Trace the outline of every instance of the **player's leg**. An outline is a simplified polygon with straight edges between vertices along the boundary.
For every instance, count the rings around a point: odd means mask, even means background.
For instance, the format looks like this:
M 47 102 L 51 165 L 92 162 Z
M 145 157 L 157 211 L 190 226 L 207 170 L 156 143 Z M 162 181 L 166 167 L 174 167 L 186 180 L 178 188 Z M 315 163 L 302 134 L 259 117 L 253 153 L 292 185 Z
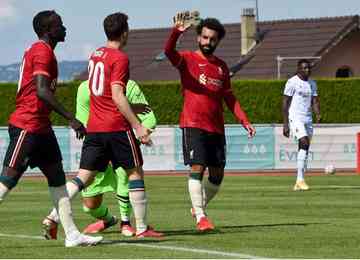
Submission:
M 88 134 L 85 138 L 83 146 L 81 155 L 80 168 L 78 173 L 76 177 L 66 183 L 66 188 L 68 195 L 70 199 L 74 198 L 78 193 L 86 187 L 91 184 L 97 172 L 98 167 L 97 163 L 101 162 L 101 169 L 105 170 L 107 166 L 108 162 L 104 157 L 101 145 L 90 145 L 95 142 L 94 135 Z M 60 219 L 56 208 L 53 208 L 50 213 L 43 221 L 43 226 L 51 225 L 54 223 L 59 223 Z M 95 161 L 99 158 L 99 162 Z
M 290 122 L 292 130 L 296 139 L 298 140 L 297 166 L 297 173 L 296 182 L 293 189 L 296 191 L 301 190 L 305 191 L 309 189 L 309 186 L 306 184 L 305 179 L 305 172 L 307 163 L 309 147 L 310 145 L 310 140 L 309 135 L 313 134 L 311 133 L 310 133 L 306 127 L 306 124 L 302 122 Z
M 116 198 L 118 201 L 119 209 L 121 220 L 121 222 L 120 226 L 121 232 L 124 236 L 133 236 L 135 233 L 135 231 L 131 225 L 130 219 L 131 211 L 131 206 L 129 196 L 129 190 L 128 186 L 129 184 L 128 177 L 126 171 L 122 168 L 120 167 L 115 170 L 116 178 Z
M 205 169 L 207 155 L 206 146 L 206 140 L 207 136 L 205 132 L 199 129 L 193 128 L 183 128 L 183 149 L 184 165 L 190 165 L 190 169 L 188 181 L 188 189 L 192 205 L 191 212 L 194 217 L 195 215 L 198 230 L 203 231 L 214 229 L 213 225 L 207 217 L 204 210 L 203 197 L 203 186 L 202 182 Z
M 36 152 L 32 155 L 29 163 L 31 167 L 36 167 L 37 165 L 47 178 L 50 193 L 55 207 L 55 211 L 58 213 L 58 217 L 64 229 L 66 238 L 65 241 L 65 246 L 70 247 L 82 245 L 94 245 L 101 241 L 103 237 L 91 237 L 82 235 L 77 228 L 73 220 L 73 219 L 70 201 L 65 185 L 66 182 L 65 175 L 62 164 L 61 152 L 54 133 L 53 132 L 46 134 L 36 135 Z
M 24 173 L 20 172 L 19 172 L 11 168 L 3 166 L 3 170 L 1 175 L 0 178 L 0 205 L 10 191 L 16 186 L 19 179 L 22 175 Z
M 83 208 L 84 212 L 99 220 L 89 225 L 84 229 L 84 233 L 97 233 L 102 231 L 116 224 L 117 222 L 117 218 L 111 214 L 109 209 L 103 202 L 103 194 L 109 192 L 114 192 L 116 187 L 116 179 L 112 167 L 108 166 L 105 172 L 99 172 L 96 176 L 92 184 L 90 185 L 82 191 L 83 203 Z
M 208 167 L 209 171 L 209 176 L 203 182 L 203 205 L 205 210 L 207 206 L 208 206 L 209 202 L 215 197 L 219 190 L 224 176 L 224 168 L 222 167 L 216 167 L 210 166 Z
M 24 130 L 10 125 L 8 130 L 9 134 L 10 140 L 4 159 L 3 165 L 3 169 L 0 178 L 0 203 L 4 200 L 7 195 L 17 184 L 23 173 L 26 169 L 28 165 L 28 159 L 31 148 L 32 142 L 31 134 Z
M 136 222 L 136 235 L 139 237 L 159 237 L 163 235 L 149 228 L 146 221 L 147 205 L 147 201 L 143 176 L 144 176 L 142 168 L 143 161 L 141 152 L 138 141 L 136 139 L 132 131 L 125 132 L 119 132 L 109 136 L 108 145 L 111 146 L 112 151 L 111 152 L 112 156 L 111 161 L 114 168 L 122 167 L 127 173 L 129 180 L 129 199 L 132 206 Z
M 91 184 L 97 172 L 98 171 L 91 171 L 84 169 L 79 169 L 79 171 L 76 177 L 66 183 L 66 190 L 70 199 L 71 200 L 76 197 L 77 194 L 90 184 Z M 46 218 L 46 219 L 59 223 L 60 219 L 57 211 L 54 207 L 50 212 L 50 213 Z
M 207 140 L 207 150 L 212 151 L 206 155 L 208 155 L 207 162 L 209 174 L 208 178 L 203 181 L 203 205 L 205 210 L 208 204 L 215 196 L 218 192 L 222 183 L 224 175 L 224 171 L 226 160 L 226 154 L 225 150 L 226 144 L 226 140 L 224 135 L 216 134 L 210 134 Z

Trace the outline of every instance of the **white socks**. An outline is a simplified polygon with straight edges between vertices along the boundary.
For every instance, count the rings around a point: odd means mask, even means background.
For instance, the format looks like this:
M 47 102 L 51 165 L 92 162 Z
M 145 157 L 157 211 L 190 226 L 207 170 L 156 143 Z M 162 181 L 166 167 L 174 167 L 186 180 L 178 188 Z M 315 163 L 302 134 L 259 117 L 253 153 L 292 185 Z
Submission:
M 192 204 L 193 209 L 194 208 L 196 216 L 197 222 L 199 221 L 201 217 L 205 216 L 203 208 L 203 197 L 202 184 L 201 180 L 194 179 L 190 177 L 188 180 L 188 188 Z
M 70 201 L 64 184 L 63 186 L 57 187 L 49 187 L 49 190 L 55 206 L 55 212 L 58 211 L 60 220 L 65 232 L 67 239 L 72 240 L 76 238 L 80 233 L 75 224 L 74 224 L 71 207 Z
M 206 178 L 203 183 L 203 207 L 206 208 L 208 204 L 214 197 L 217 194 L 220 187 L 220 185 L 216 185 L 212 183 Z
M 147 227 L 146 218 L 147 204 L 147 200 L 145 191 L 135 190 L 133 190 L 135 191 L 129 190 L 129 197 L 133 210 L 136 221 L 136 233 L 139 234 L 145 231 L 146 231 Z
M 79 190 L 79 189 L 78 185 L 77 185 L 71 181 L 70 181 L 66 183 L 66 190 L 68 194 L 70 200 L 71 200 L 78 194 Z M 57 208 L 53 208 L 51 212 L 47 217 L 54 221 L 58 223 L 60 222 L 59 215 L 56 209 Z
M 306 168 L 308 153 L 306 150 L 302 149 L 301 148 L 298 152 L 297 157 L 297 180 L 295 181 L 304 181 L 304 176 Z
M 2 202 L 10 190 L 2 183 L 0 181 L 0 203 Z

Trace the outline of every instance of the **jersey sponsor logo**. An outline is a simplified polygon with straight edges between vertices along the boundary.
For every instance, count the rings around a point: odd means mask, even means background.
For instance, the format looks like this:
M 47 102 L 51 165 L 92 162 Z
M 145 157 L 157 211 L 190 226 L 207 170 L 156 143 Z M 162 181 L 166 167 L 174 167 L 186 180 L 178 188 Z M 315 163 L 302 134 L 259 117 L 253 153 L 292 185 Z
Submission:
M 210 78 L 208 78 L 208 83 L 216 86 L 217 87 L 221 88 L 223 84 L 223 81 L 218 79 Z
M 299 91 L 298 94 L 302 97 L 307 97 L 311 96 L 311 92 L 305 91 Z

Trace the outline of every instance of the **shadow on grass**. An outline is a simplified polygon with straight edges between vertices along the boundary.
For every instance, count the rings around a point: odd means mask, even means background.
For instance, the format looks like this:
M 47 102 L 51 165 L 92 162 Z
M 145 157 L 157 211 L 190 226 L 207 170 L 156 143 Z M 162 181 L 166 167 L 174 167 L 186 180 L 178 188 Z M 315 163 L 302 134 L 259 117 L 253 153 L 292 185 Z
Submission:
M 222 234 L 237 233 L 246 232 L 250 231 L 248 229 L 268 228 L 279 227 L 291 227 L 298 226 L 321 225 L 327 225 L 331 223 L 329 223 L 311 222 L 307 223 L 303 222 L 305 223 L 279 223 L 275 224 L 243 225 L 220 226 L 216 226 L 215 230 L 208 232 L 200 232 L 196 230 L 192 229 L 193 230 L 162 230 L 162 232 L 166 235 L 164 236 L 197 235 L 199 236 L 204 235 L 211 235 Z
M 163 242 L 167 242 L 166 237 L 162 238 L 149 238 L 141 239 L 131 238 L 127 240 L 126 239 L 122 240 L 105 240 L 100 243 L 100 245 L 104 245 L 123 244 L 146 244 L 151 243 L 151 244 Z

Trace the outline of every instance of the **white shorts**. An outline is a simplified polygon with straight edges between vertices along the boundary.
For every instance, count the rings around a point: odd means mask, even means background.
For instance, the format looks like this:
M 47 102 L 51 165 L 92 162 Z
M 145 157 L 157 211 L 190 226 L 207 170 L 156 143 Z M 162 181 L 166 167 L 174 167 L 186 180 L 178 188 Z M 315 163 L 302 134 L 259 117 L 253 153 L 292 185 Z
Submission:
M 296 121 L 289 119 L 289 121 L 291 136 L 295 137 L 298 140 L 306 136 L 310 138 L 311 140 L 313 133 L 313 129 L 312 122 L 306 122 Z

